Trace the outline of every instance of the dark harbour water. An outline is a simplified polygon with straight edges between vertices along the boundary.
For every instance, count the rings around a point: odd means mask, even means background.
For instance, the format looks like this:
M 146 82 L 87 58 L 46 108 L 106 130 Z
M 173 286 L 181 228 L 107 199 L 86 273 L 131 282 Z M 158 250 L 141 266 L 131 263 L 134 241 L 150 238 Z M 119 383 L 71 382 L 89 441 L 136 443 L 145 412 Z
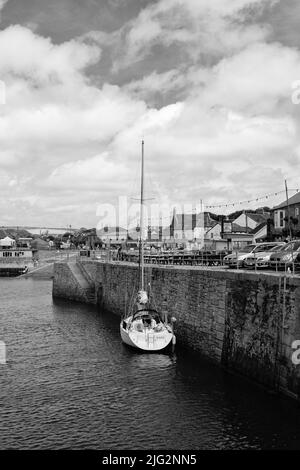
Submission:
M 120 341 L 118 317 L 98 312 L 93 307 L 60 301 L 52 303 L 52 281 L 27 279 L 0 279 L 0 339 L 7 343 L 7 365 L 0 365 L 0 449 L 146 449 L 300 449 L 300 407 L 292 401 L 272 396 L 243 380 L 229 375 L 192 353 L 178 349 L 174 355 L 162 354 L 140 354 L 126 348 Z

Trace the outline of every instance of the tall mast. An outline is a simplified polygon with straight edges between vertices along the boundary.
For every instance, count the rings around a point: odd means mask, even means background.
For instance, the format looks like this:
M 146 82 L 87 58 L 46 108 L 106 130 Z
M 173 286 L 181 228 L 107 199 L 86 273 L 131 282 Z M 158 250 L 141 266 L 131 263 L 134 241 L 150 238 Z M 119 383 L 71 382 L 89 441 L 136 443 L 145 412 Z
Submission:
M 141 206 L 140 213 L 140 252 L 141 264 L 140 262 L 141 268 L 141 290 L 144 290 L 144 243 L 143 239 L 144 225 L 144 140 L 142 140 L 142 152 L 141 173 L 141 198 L 140 202 Z
M 292 235 L 290 219 L 290 215 L 289 200 L 288 193 L 287 180 L 285 180 L 286 199 L 287 209 L 287 215 L 288 221 L 287 221 L 289 233 L 290 238 L 290 242 L 292 239 Z

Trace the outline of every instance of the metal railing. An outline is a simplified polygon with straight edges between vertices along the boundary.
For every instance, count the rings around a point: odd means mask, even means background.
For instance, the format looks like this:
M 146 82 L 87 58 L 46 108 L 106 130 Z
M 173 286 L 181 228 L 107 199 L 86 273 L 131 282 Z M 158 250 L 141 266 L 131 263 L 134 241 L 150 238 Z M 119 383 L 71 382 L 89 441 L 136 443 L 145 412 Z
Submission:
M 188 265 L 192 266 L 194 265 L 201 266 L 223 266 L 223 259 L 226 253 L 210 252 L 162 252 L 164 253 L 154 254 L 148 253 L 144 255 L 144 260 L 145 264 L 172 265 Z M 110 253 L 110 257 L 106 253 L 106 258 L 103 256 L 102 258 L 112 260 L 139 263 L 139 251 L 125 252 L 119 252 L 115 251 Z
M 280 272 L 289 275 L 295 275 L 300 274 L 300 258 L 286 263 L 277 261 L 271 262 L 267 261 L 265 265 L 261 266 L 261 262 L 254 258 L 252 265 L 245 265 L 243 261 L 234 261 L 230 264 L 223 259 L 229 253 L 223 252 L 211 252 L 200 251 L 198 252 L 177 252 L 149 253 L 144 255 L 145 264 L 183 266 L 225 267 L 229 269 L 241 269 L 249 271 L 260 272 L 266 271 L 269 272 Z M 104 250 L 80 250 L 78 255 L 81 259 L 92 260 L 96 260 L 104 262 L 115 261 L 121 261 L 139 264 L 139 252 L 136 250 L 132 251 Z

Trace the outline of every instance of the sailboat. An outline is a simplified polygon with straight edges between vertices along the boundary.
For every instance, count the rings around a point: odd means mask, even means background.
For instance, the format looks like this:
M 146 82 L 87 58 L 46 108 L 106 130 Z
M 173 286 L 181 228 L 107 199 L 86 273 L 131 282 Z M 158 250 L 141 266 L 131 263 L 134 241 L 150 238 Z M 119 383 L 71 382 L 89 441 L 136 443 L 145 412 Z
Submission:
M 145 287 L 144 250 L 144 241 L 143 237 L 144 227 L 144 215 L 143 211 L 144 205 L 144 141 L 142 141 L 141 187 L 140 210 L 140 247 L 139 270 L 139 289 L 136 294 L 134 304 L 130 312 L 121 319 L 120 330 L 122 341 L 126 344 L 137 349 L 144 351 L 159 351 L 167 348 L 170 344 L 175 345 L 176 340 L 173 326 L 175 319 L 173 316 L 170 321 L 161 315 L 159 311 L 151 306 L 150 296 Z

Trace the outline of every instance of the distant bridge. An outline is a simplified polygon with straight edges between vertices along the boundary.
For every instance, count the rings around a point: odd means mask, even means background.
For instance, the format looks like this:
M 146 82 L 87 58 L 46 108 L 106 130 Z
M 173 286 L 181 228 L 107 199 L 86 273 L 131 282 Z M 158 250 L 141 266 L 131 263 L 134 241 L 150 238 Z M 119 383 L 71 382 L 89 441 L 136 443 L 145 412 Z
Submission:
M 68 227 L 47 227 L 43 226 L 39 227 L 33 226 L 22 226 L 18 225 L 20 226 L 1 226 L 0 228 L 6 230 L 12 229 L 15 230 L 26 230 L 31 233 L 34 234 L 46 234 L 44 233 L 53 234 L 63 234 L 67 232 L 73 233 L 78 230 L 77 229 Z

